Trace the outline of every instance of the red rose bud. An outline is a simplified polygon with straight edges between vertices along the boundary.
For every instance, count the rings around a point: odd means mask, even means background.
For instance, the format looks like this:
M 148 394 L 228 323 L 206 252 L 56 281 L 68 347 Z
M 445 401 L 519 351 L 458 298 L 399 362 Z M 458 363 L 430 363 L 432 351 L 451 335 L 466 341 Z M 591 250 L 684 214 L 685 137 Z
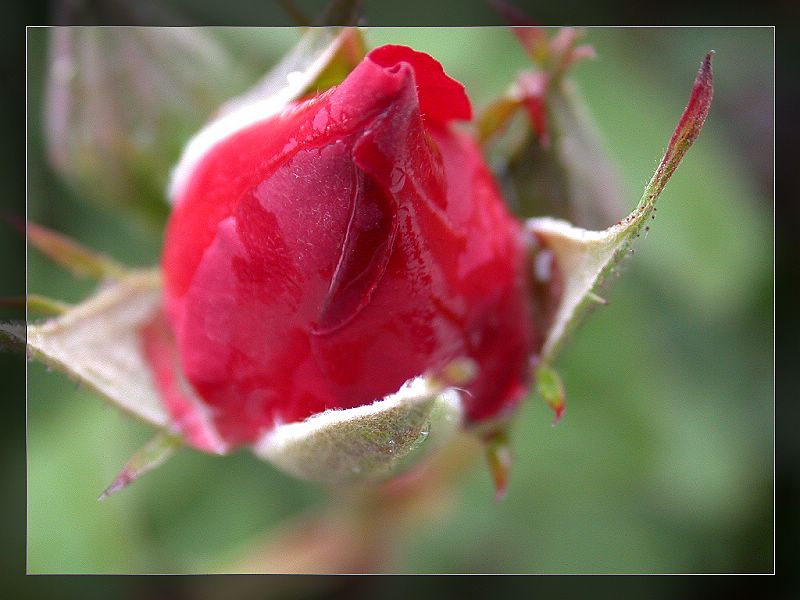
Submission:
M 453 362 L 466 357 L 478 367 L 475 376 L 460 395 L 467 424 L 504 418 L 523 396 L 528 382 L 529 357 L 542 343 L 532 323 L 527 297 L 528 249 L 521 225 L 507 212 L 495 182 L 471 137 L 453 128 L 454 121 L 471 119 L 471 107 L 462 85 L 449 77 L 432 57 L 405 47 L 390 45 L 374 49 L 338 87 L 281 109 L 262 103 L 260 116 L 251 106 L 209 127 L 193 141 L 176 171 L 173 189 L 174 210 L 167 229 L 163 261 L 166 313 L 176 339 L 183 384 L 169 374 L 170 353 L 151 351 L 151 361 L 163 363 L 158 380 L 172 417 L 190 445 L 217 452 L 243 444 L 259 446 L 280 425 L 296 423 L 330 409 L 352 409 L 420 387 L 403 385 L 425 374 L 445 373 Z

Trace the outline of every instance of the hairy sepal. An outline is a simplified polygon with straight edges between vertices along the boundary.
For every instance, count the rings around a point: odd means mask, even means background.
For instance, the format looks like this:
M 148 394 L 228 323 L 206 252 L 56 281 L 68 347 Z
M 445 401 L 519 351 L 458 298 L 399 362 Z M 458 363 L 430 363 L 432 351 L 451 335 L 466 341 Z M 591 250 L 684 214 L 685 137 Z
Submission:
M 448 440 L 458 429 L 462 420 L 462 405 L 460 392 L 456 388 L 446 387 L 432 377 L 417 377 L 407 382 L 395 393 L 368 405 L 342 410 L 329 410 L 310 417 L 302 422 L 280 425 L 268 433 L 253 449 L 256 454 L 286 472 L 300 478 L 321 483 L 336 485 L 355 482 L 383 480 L 412 465 Z
M 666 151 L 656 171 L 647 185 L 637 206 L 625 219 L 602 231 L 593 231 L 576 227 L 566 221 L 547 217 L 527 220 L 526 227 L 533 234 L 539 248 L 553 252 L 561 279 L 562 294 L 554 314 L 549 324 L 539 363 L 546 366 L 551 364 L 568 335 L 582 320 L 591 306 L 603 300 L 596 293 L 606 277 L 628 252 L 633 242 L 654 216 L 655 203 L 685 154 L 697 138 L 708 114 L 713 94 L 713 82 L 711 64 L 713 52 L 709 52 L 701 64 L 688 102 L 671 137 Z
M 163 409 L 150 371 L 141 350 L 138 329 L 156 315 L 161 299 L 160 273 L 153 270 L 129 271 L 101 287 L 96 294 L 68 309 L 58 316 L 26 326 L 26 343 L 29 356 L 56 370 L 64 373 L 81 385 L 99 394 L 119 409 L 159 428 L 167 428 L 168 418 Z

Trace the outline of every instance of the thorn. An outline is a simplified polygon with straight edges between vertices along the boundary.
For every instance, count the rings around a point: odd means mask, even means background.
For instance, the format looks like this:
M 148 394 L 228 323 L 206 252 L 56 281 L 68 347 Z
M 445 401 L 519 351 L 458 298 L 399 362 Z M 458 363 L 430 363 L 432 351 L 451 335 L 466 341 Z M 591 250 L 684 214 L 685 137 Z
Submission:
M 591 300 L 598 304 L 603 305 L 608 305 L 609 303 L 607 299 L 603 298 L 595 293 L 591 291 L 587 293 L 587 297 Z

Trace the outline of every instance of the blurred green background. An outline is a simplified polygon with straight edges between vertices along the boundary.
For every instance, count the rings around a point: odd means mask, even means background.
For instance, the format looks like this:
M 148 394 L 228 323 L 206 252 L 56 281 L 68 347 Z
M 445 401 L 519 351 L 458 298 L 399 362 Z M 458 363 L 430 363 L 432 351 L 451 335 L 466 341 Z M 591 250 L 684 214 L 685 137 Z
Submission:
M 562 422 L 552 428 L 550 410 L 535 396 L 523 404 L 512 433 L 516 457 L 507 499 L 495 504 L 486 467 L 479 461 L 462 477 L 447 516 L 407 533 L 392 569 L 399 572 L 596 573 L 619 572 L 770 572 L 773 568 L 773 300 L 772 175 L 773 31 L 769 28 L 591 28 L 587 36 L 599 58 L 580 64 L 573 74 L 624 181 L 626 206 L 633 207 L 659 159 L 687 98 L 697 67 L 706 51 L 715 49 L 716 96 L 706 128 L 661 198 L 656 222 L 606 294 L 611 305 L 597 310 L 569 344 L 558 365 L 567 386 L 568 407 Z M 221 459 L 187 450 L 105 503 L 94 500 L 150 432 L 58 375 L 32 363 L 28 368 L 27 503 L 27 564 L 29 573 L 212 572 L 244 555 L 283 519 L 322 502 L 325 494 L 314 486 L 288 478 L 245 452 Z M 159 259 L 160 231 L 146 221 L 84 201 L 50 170 L 44 157 L 41 116 L 48 30 L 29 30 L 28 216 L 132 265 L 150 265 Z M 526 61 L 513 36 L 503 28 L 445 29 L 372 29 L 366 31 L 369 44 L 402 43 L 433 54 L 451 75 L 465 83 L 476 107 L 503 91 Z M 270 66 L 299 36 L 291 29 L 213 30 L 235 57 L 240 52 L 252 71 Z M 28 290 L 75 302 L 90 291 L 31 250 L 28 265 Z

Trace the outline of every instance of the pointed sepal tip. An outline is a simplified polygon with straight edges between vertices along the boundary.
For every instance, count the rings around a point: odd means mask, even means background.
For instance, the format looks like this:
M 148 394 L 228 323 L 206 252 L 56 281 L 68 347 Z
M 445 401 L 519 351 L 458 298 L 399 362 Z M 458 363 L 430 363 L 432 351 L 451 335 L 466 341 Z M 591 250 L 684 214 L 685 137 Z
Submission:
M 537 366 L 536 373 L 537 390 L 554 413 L 554 418 L 552 424 L 554 426 L 561 420 L 566 406 L 565 397 L 565 390 L 562 379 L 556 370 L 548 364 L 542 363 Z
M 667 182 L 688 150 L 697 139 L 708 115 L 713 97 L 713 80 L 712 59 L 715 53 L 712 49 L 705 56 L 698 71 L 686 106 L 671 137 L 666 151 L 653 178 L 648 186 L 648 197 L 657 196 L 664 188 Z
M 485 454 L 495 491 L 495 501 L 500 501 L 506 496 L 508 487 L 509 476 L 513 459 L 512 453 L 507 430 L 503 429 L 489 435 L 484 439 L 485 447 Z
M 158 434 L 133 455 L 113 481 L 100 495 L 97 500 L 102 501 L 117 492 L 126 487 L 145 473 L 159 466 L 172 456 L 182 444 L 182 439 L 174 434 L 163 432 Z

